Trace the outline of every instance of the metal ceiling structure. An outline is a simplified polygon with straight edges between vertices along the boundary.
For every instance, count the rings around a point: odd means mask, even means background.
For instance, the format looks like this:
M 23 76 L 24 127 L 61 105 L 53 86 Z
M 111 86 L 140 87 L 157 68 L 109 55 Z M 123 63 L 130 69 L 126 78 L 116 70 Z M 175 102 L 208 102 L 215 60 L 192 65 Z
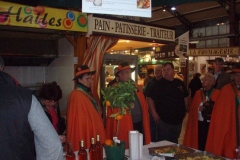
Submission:
M 205 1 L 190 3 L 186 3 L 174 6 L 173 5 L 163 6 L 153 7 L 152 10 L 152 17 L 150 18 L 141 18 L 141 21 L 145 23 L 175 28 L 176 30 L 179 26 L 180 28 L 184 26 L 187 30 L 195 28 L 204 27 L 211 25 L 224 22 L 229 21 L 230 17 L 230 1 L 226 0 L 224 1 Z M 236 15 L 239 15 L 240 11 L 240 0 L 236 0 L 235 5 Z M 176 8 L 176 10 L 171 10 L 171 6 Z

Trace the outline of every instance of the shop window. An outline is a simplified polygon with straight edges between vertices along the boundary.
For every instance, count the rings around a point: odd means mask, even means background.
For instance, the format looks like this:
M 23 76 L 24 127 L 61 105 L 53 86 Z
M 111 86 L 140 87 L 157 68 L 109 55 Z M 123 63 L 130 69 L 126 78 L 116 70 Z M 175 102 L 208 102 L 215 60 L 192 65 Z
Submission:
M 206 27 L 206 36 L 211 36 L 212 34 L 212 27 L 210 26 L 211 27 Z
M 218 39 L 215 39 L 211 40 L 207 40 L 206 43 L 206 47 L 218 47 Z
M 229 46 L 229 38 L 223 38 L 219 39 L 219 47 L 225 47 Z
M 199 42 L 196 47 L 199 48 L 205 48 L 206 45 L 205 44 L 206 41 L 199 41 Z
M 222 25 L 220 26 L 219 27 L 219 34 L 225 34 L 229 33 L 229 32 L 228 28 L 229 29 L 228 25 Z
M 193 38 L 197 38 L 200 37 L 205 36 L 205 28 L 197 28 L 193 30 Z
M 193 30 L 193 38 L 198 38 L 206 36 L 210 36 L 214 37 L 216 35 L 228 34 L 229 32 L 229 25 L 226 23 L 219 23 L 214 26 L 210 26 L 202 28 L 197 28 Z M 221 38 L 219 39 L 213 39 L 198 41 L 200 42 L 196 44 L 196 48 L 201 48 L 223 47 L 228 47 L 229 45 L 229 38 Z
M 212 31 L 211 35 L 218 35 L 219 33 L 219 26 L 212 26 Z

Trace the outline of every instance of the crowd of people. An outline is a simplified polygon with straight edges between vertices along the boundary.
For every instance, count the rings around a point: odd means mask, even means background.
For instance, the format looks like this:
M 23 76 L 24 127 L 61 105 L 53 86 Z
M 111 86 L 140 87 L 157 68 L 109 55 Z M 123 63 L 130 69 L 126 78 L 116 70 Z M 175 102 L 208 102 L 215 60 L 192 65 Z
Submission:
M 168 62 L 162 65 L 156 65 L 154 70 L 149 71 L 149 75 L 144 88 L 136 84 L 138 90 L 133 92 L 135 100 L 131 109 L 131 114 L 125 114 L 121 120 L 119 128 L 118 139 L 125 141 L 128 148 L 128 134 L 130 130 L 136 130 L 143 134 L 144 144 L 148 144 L 151 142 L 166 140 L 177 143 L 182 127 L 182 123 L 185 116 L 188 111 L 189 99 L 191 96 L 191 101 L 188 120 L 185 134 L 183 144 L 196 149 L 208 151 L 217 155 L 230 158 L 234 158 L 234 150 L 240 146 L 240 130 L 239 132 L 240 112 L 239 106 L 240 100 L 240 67 L 232 70 L 231 75 L 226 73 L 222 70 L 224 62 L 222 58 L 216 58 L 214 64 L 214 70 L 204 75 L 200 81 L 200 74 L 197 73 L 189 84 L 191 90 L 190 95 L 184 82 L 174 77 L 174 67 L 172 63 Z M 66 119 L 62 117 L 59 107 L 58 102 L 62 97 L 62 91 L 59 85 L 55 82 L 44 84 L 40 90 L 39 97 L 32 96 L 31 91 L 22 87 L 17 84 L 15 79 L 8 74 L 4 72 L 4 63 L 0 56 L 0 120 L 1 128 L 0 135 L 1 147 L 0 160 L 9 157 L 20 159 L 63 159 L 62 143 L 71 142 L 73 151 L 80 150 L 79 141 L 84 139 L 86 148 L 90 147 L 90 138 L 100 136 L 101 144 L 107 139 L 112 139 L 115 135 L 117 125 L 117 121 L 108 116 L 118 112 L 117 108 L 114 109 L 107 107 L 106 112 L 106 122 L 103 121 L 102 107 L 98 101 L 94 99 L 90 88 L 93 76 L 96 72 L 91 70 L 87 65 L 81 65 L 76 68 L 74 80 L 76 87 L 70 94 L 68 99 Z M 136 69 L 129 66 L 128 62 L 122 62 L 114 69 L 115 80 L 107 87 L 113 87 L 119 85 L 119 82 L 125 82 L 132 81 L 131 74 Z

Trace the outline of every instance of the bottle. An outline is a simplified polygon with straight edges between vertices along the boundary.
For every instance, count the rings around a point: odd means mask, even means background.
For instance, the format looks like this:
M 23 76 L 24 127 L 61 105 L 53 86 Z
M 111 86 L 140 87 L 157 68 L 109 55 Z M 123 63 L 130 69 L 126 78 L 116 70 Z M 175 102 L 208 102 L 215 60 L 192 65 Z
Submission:
M 97 150 L 94 139 L 95 138 L 91 138 L 91 145 L 89 149 L 89 152 L 90 160 L 98 160 L 97 157 Z
M 96 144 L 97 152 L 97 158 L 98 160 L 102 160 L 103 158 L 103 146 L 100 141 L 100 135 L 97 135 L 97 140 Z
M 84 147 L 84 142 L 82 139 L 80 142 L 80 148 L 78 154 L 78 160 L 87 160 L 87 152 Z
M 66 156 L 66 160 L 75 160 L 75 154 L 72 149 L 72 144 L 70 143 L 72 142 L 68 143 L 68 150 Z

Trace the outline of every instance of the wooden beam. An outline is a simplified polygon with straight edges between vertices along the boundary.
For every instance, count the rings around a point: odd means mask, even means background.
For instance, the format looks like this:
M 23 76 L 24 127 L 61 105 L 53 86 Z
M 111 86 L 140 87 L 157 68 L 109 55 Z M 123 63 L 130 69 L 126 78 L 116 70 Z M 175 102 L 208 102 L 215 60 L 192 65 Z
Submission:
M 64 36 L 68 39 L 68 40 L 74 47 L 74 49 L 77 49 L 77 44 L 71 36 L 67 35 Z

